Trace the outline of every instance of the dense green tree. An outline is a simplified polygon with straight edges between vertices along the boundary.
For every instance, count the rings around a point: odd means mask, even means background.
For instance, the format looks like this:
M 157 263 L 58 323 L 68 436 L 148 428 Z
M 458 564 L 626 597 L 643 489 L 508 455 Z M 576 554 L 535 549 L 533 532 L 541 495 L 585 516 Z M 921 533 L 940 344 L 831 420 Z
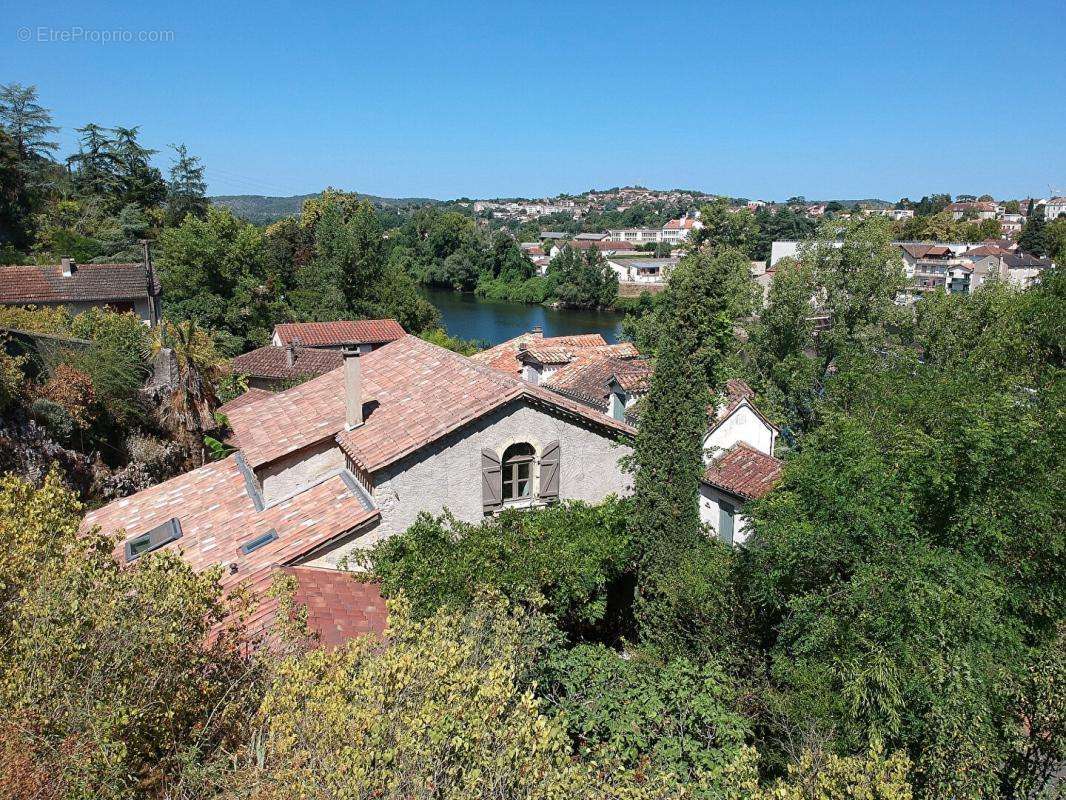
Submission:
M 1033 200 L 1030 200 L 1025 225 L 1018 238 L 1018 246 L 1023 251 L 1038 256 L 1046 256 L 1050 249 L 1046 230 L 1047 226 L 1043 206 L 1034 206 Z
M 171 145 L 175 152 L 176 156 L 170 170 L 170 179 L 167 186 L 166 207 L 167 222 L 171 225 L 179 225 L 189 213 L 199 217 L 204 217 L 209 203 L 206 198 L 206 184 L 204 178 L 204 166 L 198 157 L 189 155 L 185 144 Z
M 702 227 L 692 231 L 689 236 L 689 243 L 696 248 L 705 245 L 716 251 L 722 249 L 735 249 L 741 251 L 750 258 L 755 258 L 758 249 L 759 235 L 759 223 L 755 216 L 747 209 L 731 209 L 728 200 L 720 197 L 710 204 L 705 205 L 701 208 L 700 219 Z
M 200 327 L 225 333 L 220 343 L 226 354 L 235 355 L 250 347 L 266 343 L 275 322 L 287 320 L 289 313 L 280 297 L 270 291 L 266 284 L 264 236 L 258 228 L 238 220 L 226 208 L 212 207 L 204 219 L 189 215 L 179 227 L 165 229 L 161 237 L 157 263 L 166 299 L 164 314 L 171 320 L 195 320 Z
M 12 139 L 19 160 L 25 169 L 31 169 L 35 162 L 50 161 L 59 144 L 50 138 L 60 129 L 52 123 L 51 112 L 39 104 L 36 87 L 13 83 L 0 86 L 0 125 Z
M 923 196 L 921 200 L 914 206 L 916 216 L 931 216 L 939 213 L 945 209 L 952 201 L 950 194 L 935 194 L 931 196 Z

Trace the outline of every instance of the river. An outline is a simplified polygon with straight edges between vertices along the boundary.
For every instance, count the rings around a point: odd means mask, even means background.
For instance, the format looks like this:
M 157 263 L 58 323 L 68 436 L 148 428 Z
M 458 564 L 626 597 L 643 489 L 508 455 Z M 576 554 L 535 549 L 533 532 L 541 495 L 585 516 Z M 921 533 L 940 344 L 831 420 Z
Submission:
M 449 334 L 462 339 L 480 340 L 494 345 L 528 331 L 540 324 L 546 337 L 587 333 L 600 333 L 610 343 L 618 342 L 622 315 L 615 313 L 568 309 L 562 310 L 536 305 L 485 300 L 470 293 L 460 293 L 442 289 L 422 287 L 423 294 L 440 312 L 442 322 Z

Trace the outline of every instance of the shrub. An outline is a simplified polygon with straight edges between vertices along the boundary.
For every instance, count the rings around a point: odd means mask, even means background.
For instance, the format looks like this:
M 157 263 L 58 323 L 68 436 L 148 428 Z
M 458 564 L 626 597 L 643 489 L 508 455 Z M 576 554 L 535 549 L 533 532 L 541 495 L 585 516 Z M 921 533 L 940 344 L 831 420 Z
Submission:
M 53 439 L 61 443 L 68 443 L 73 436 L 75 428 L 75 421 L 69 412 L 61 405 L 51 400 L 44 398 L 38 398 L 30 405 L 30 413 L 46 430 Z
M 437 518 L 422 513 L 407 533 L 387 539 L 361 555 L 362 564 L 381 580 L 386 597 L 405 592 L 417 617 L 424 617 L 442 607 L 468 608 L 481 587 L 491 587 L 518 601 L 538 595 L 547 599 L 547 612 L 565 629 L 576 635 L 612 637 L 627 625 L 622 602 L 632 595 L 626 584 L 631 562 L 631 548 L 626 526 L 626 502 L 611 498 L 596 507 L 576 501 L 534 511 L 509 510 L 478 525 L 463 524 L 447 513 Z

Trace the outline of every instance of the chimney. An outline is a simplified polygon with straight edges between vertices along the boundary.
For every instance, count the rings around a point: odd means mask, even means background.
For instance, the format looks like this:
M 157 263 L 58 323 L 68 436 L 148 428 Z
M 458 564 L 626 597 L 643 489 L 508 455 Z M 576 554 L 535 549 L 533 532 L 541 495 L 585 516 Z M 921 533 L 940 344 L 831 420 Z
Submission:
M 75 262 L 70 257 L 65 257 L 61 259 L 62 272 L 62 276 L 69 278 L 75 272 L 77 267 Z
M 543 328 L 539 325 L 537 325 L 532 328 L 532 335 L 537 338 L 543 338 Z
M 286 362 L 288 367 L 291 368 L 295 365 L 295 340 L 290 340 L 286 347 Z
M 358 349 L 346 348 L 342 352 L 344 367 L 344 378 L 346 421 L 346 430 L 350 431 L 362 425 L 364 420 L 362 413 L 363 400 L 362 393 L 360 356 Z

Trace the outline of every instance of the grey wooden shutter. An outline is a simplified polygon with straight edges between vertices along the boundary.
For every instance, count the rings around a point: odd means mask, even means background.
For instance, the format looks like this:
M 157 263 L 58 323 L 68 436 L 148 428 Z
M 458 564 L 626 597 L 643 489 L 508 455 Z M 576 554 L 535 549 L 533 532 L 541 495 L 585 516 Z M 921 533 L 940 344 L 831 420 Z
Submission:
M 482 449 L 482 486 L 483 508 L 487 510 L 495 508 L 502 504 L 502 470 L 499 456 L 493 451 L 489 449 Z
M 540 460 L 539 497 L 543 499 L 555 499 L 559 497 L 559 485 L 560 455 L 561 451 L 560 442 L 556 440 L 545 446 Z

